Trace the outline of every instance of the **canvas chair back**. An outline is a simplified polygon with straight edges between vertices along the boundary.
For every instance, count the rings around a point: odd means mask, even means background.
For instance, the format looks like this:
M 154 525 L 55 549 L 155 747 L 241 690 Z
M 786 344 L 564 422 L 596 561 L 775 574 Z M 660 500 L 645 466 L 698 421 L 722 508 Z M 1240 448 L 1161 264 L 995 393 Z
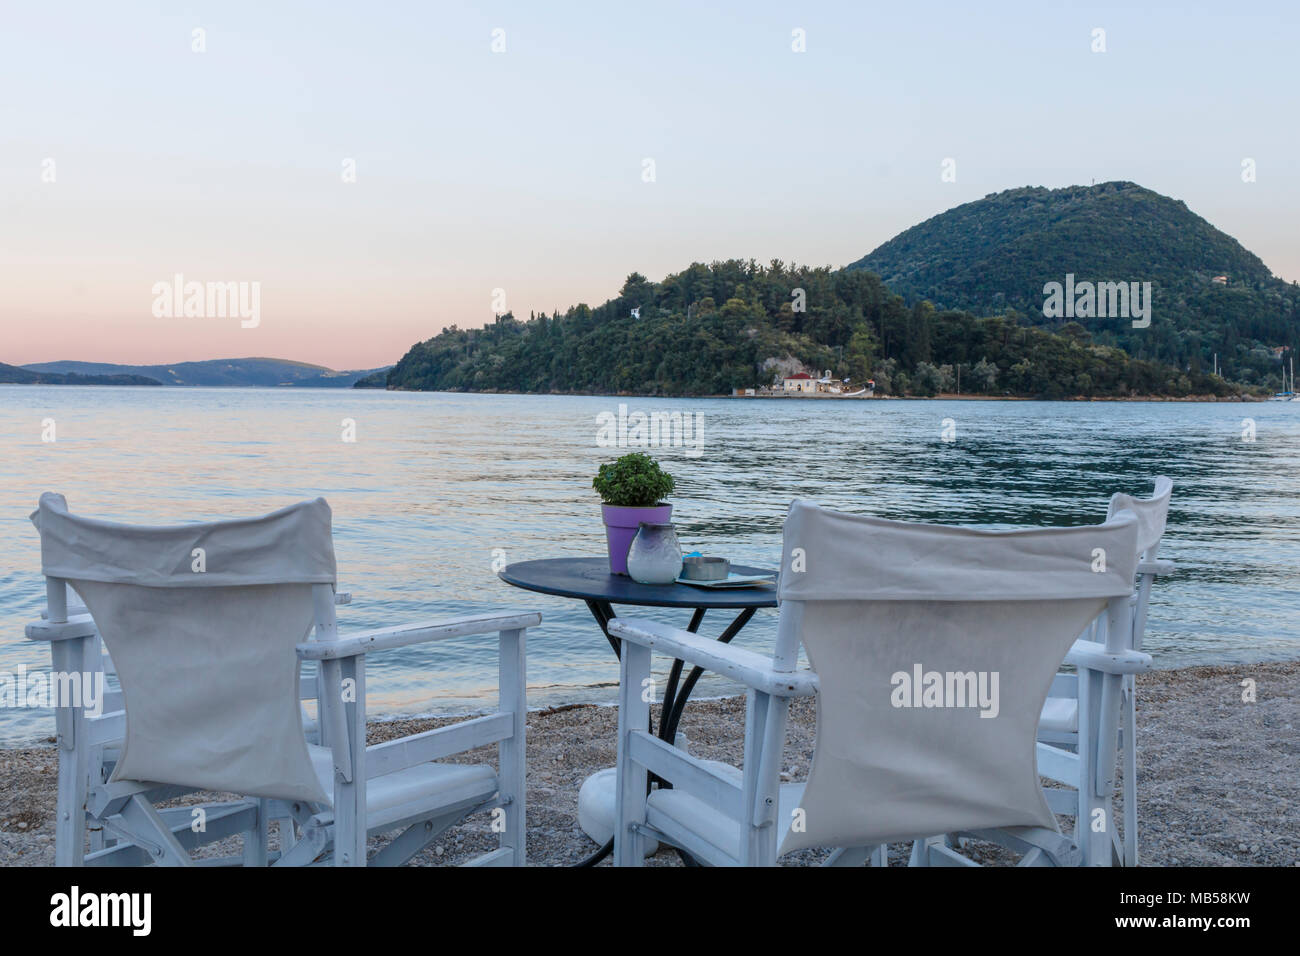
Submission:
M 72 515 L 62 495 L 46 493 L 32 517 L 41 535 L 42 571 L 50 579 L 66 581 L 81 596 L 114 660 L 126 712 L 126 736 L 111 781 L 155 782 L 255 796 L 329 803 L 308 756 L 299 707 L 299 664 L 294 645 L 307 639 L 313 626 L 313 587 L 334 584 L 336 576 L 329 505 L 322 499 L 302 502 L 255 519 L 161 527 L 130 526 Z
M 806 847 L 874 845 L 958 830 L 1016 826 L 1056 827 L 1037 780 L 1035 729 L 1052 680 L 1076 634 L 1109 603 L 1132 594 L 1138 518 L 1124 511 L 1098 526 L 1001 531 L 906 523 L 837 513 L 795 501 L 786 520 L 780 581 L 781 619 L 778 642 L 801 640 L 820 682 L 816 747 L 802 803 L 803 827 L 791 827 L 780 852 Z M 789 660 L 791 647 L 777 647 L 777 661 Z M 1107 556 L 1099 571 L 1098 548 Z
M 1112 517 L 1125 510 L 1133 512 L 1138 520 L 1138 553 L 1150 559 L 1154 559 L 1166 526 L 1173 485 L 1169 477 L 1159 476 L 1154 479 L 1154 492 L 1151 498 L 1141 499 L 1122 493 L 1113 494 L 1109 505 L 1108 517 Z
M 1151 498 L 1136 498 L 1124 493 L 1114 493 L 1109 504 L 1108 517 L 1112 517 L 1123 511 L 1130 511 L 1136 516 L 1138 523 L 1137 547 L 1139 560 L 1155 561 L 1166 525 L 1173 487 L 1170 478 L 1159 476 L 1154 479 L 1154 492 Z M 1154 574 L 1148 573 L 1138 577 L 1134 615 L 1134 624 L 1130 638 L 1125 646 L 1141 650 Z M 1100 642 L 1108 640 L 1104 617 L 1096 622 L 1082 637 Z M 1125 683 L 1132 686 L 1133 678 L 1129 674 Z

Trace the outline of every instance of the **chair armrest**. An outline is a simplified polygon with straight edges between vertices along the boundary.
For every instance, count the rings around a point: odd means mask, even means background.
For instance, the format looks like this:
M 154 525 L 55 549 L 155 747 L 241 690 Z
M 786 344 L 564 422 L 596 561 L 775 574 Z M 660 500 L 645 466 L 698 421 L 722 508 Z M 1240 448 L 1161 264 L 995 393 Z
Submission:
M 1140 575 L 1150 574 L 1158 576 L 1171 574 L 1175 570 L 1175 565 L 1173 561 L 1164 559 L 1158 559 L 1149 561 L 1140 561 L 1136 572 Z
M 51 622 L 44 620 L 28 624 L 25 629 L 26 638 L 36 641 L 56 641 L 89 637 L 97 633 L 95 623 L 88 613 L 70 615 L 66 622 Z
M 333 641 L 314 641 L 297 644 L 298 658 L 305 660 L 334 660 L 361 655 L 376 651 L 451 638 L 499 631 L 529 628 L 539 625 L 542 617 L 537 611 L 511 614 L 483 614 L 437 621 L 421 622 L 395 628 L 376 629 Z
M 1093 641 L 1077 640 L 1067 653 L 1064 662 L 1080 668 L 1114 674 L 1131 674 L 1153 670 L 1153 661 L 1150 655 L 1134 650 L 1129 650 L 1112 653 L 1106 651 L 1104 645 Z
M 512 738 L 514 731 L 514 714 L 507 712 L 497 712 L 366 747 L 366 776 L 371 779 Z
M 748 650 L 719 642 L 675 627 L 650 620 L 615 618 L 609 625 L 609 633 L 613 636 L 699 666 L 709 671 L 729 677 L 757 690 L 779 697 L 815 696 L 819 687 L 817 675 L 811 671 L 780 672 L 775 669 L 771 658 Z

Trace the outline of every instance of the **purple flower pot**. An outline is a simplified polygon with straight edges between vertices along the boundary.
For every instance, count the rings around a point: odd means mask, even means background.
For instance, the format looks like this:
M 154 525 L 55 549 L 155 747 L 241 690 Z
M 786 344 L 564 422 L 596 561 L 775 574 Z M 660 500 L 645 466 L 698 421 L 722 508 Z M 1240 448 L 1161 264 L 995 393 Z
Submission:
M 602 515 L 606 531 L 610 573 L 627 575 L 627 555 L 642 522 L 663 524 L 670 522 L 672 505 L 666 503 L 648 507 L 625 507 L 602 504 Z

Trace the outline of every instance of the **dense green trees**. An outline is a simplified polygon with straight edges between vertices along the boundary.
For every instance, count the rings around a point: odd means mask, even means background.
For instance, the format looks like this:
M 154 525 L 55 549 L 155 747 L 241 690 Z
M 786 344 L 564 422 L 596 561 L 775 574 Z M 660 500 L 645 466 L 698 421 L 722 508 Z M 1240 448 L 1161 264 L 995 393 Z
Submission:
M 1230 385 L 1203 373 L 1130 358 L 1122 350 L 1093 342 L 1088 330 L 1077 324 L 1054 333 L 1024 325 L 1015 313 L 980 318 L 962 311 L 937 310 L 924 300 L 909 308 L 870 272 L 730 260 L 706 265 L 698 263 L 655 284 L 636 272 L 628 277 L 617 297 L 593 309 L 582 303 L 562 314 L 536 315 L 523 322 L 508 313 L 482 329 L 451 328 L 411 349 L 386 377 L 389 388 L 679 395 L 729 394 L 733 388 L 771 384 L 793 362 L 817 371 L 828 369 L 859 384 L 873 378 L 886 393 L 928 395 L 960 389 L 966 393 L 1055 397 L 1145 394 L 1230 394 Z
M 1086 187 L 1013 189 L 951 209 L 903 232 L 846 269 L 872 271 L 908 303 L 932 302 L 939 308 L 957 308 L 988 316 L 1014 309 L 1025 316 L 1025 323 L 1060 331 L 1068 324 L 1091 334 L 1095 344 L 1124 348 L 1130 355 L 1195 371 L 1212 368 L 1216 355 L 1220 370 L 1233 380 L 1276 388 L 1281 384 L 1281 367 L 1270 348 L 1300 349 L 1300 285 L 1275 278 L 1261 260 L 1178 201 L 1125 181 Z M 1045 283 L 1062 282 L 1069 273 L 1079 281 L 1152 283 L 1151 326 L 1135 329 L 1126 317 L 1047 318 L 1043 314 Z

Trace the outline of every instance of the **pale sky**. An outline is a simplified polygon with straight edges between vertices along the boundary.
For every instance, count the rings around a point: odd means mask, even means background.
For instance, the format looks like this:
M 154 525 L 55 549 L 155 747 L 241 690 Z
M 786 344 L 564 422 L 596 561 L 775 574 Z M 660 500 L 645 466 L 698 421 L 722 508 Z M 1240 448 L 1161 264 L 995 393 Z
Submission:
M 261 355 L 356 369 L 387 364 L 446 325 L 479 326 L 490 319 L 495 288 L 517 316 L 610 298 L 631 270 L 658 279 L 693 262 L 734 257 L 843 266 L 909 226 L 958 204 L 1011 187 L 1128 179 L 1176 198 L 1239 240 L 1285 280 L 1300 279 L 1296 9 L 1294 3 L 985 3 L 742 2 L 570 3 L 84 2 L 0 2 L 0 363 L 69 359 L 138 364 Z M 260 282 L 260 324 L 247 329 L 234 317 L 154 317 L 152 287 L 179 274 L 198 282 Z M 941 182 L 943 159 L 955 159 L 957 182 Z M 1244 159 L 1254 159 L 1257 181 L 1242 182 Z M 1105 52 L 1092 52 L 1094 28 L 1105 30 Z M 355 160 L 356 182 L 342 182 L 346 159 Z M 804 30 L 806 52 L 794 52 L 794 30 Z

